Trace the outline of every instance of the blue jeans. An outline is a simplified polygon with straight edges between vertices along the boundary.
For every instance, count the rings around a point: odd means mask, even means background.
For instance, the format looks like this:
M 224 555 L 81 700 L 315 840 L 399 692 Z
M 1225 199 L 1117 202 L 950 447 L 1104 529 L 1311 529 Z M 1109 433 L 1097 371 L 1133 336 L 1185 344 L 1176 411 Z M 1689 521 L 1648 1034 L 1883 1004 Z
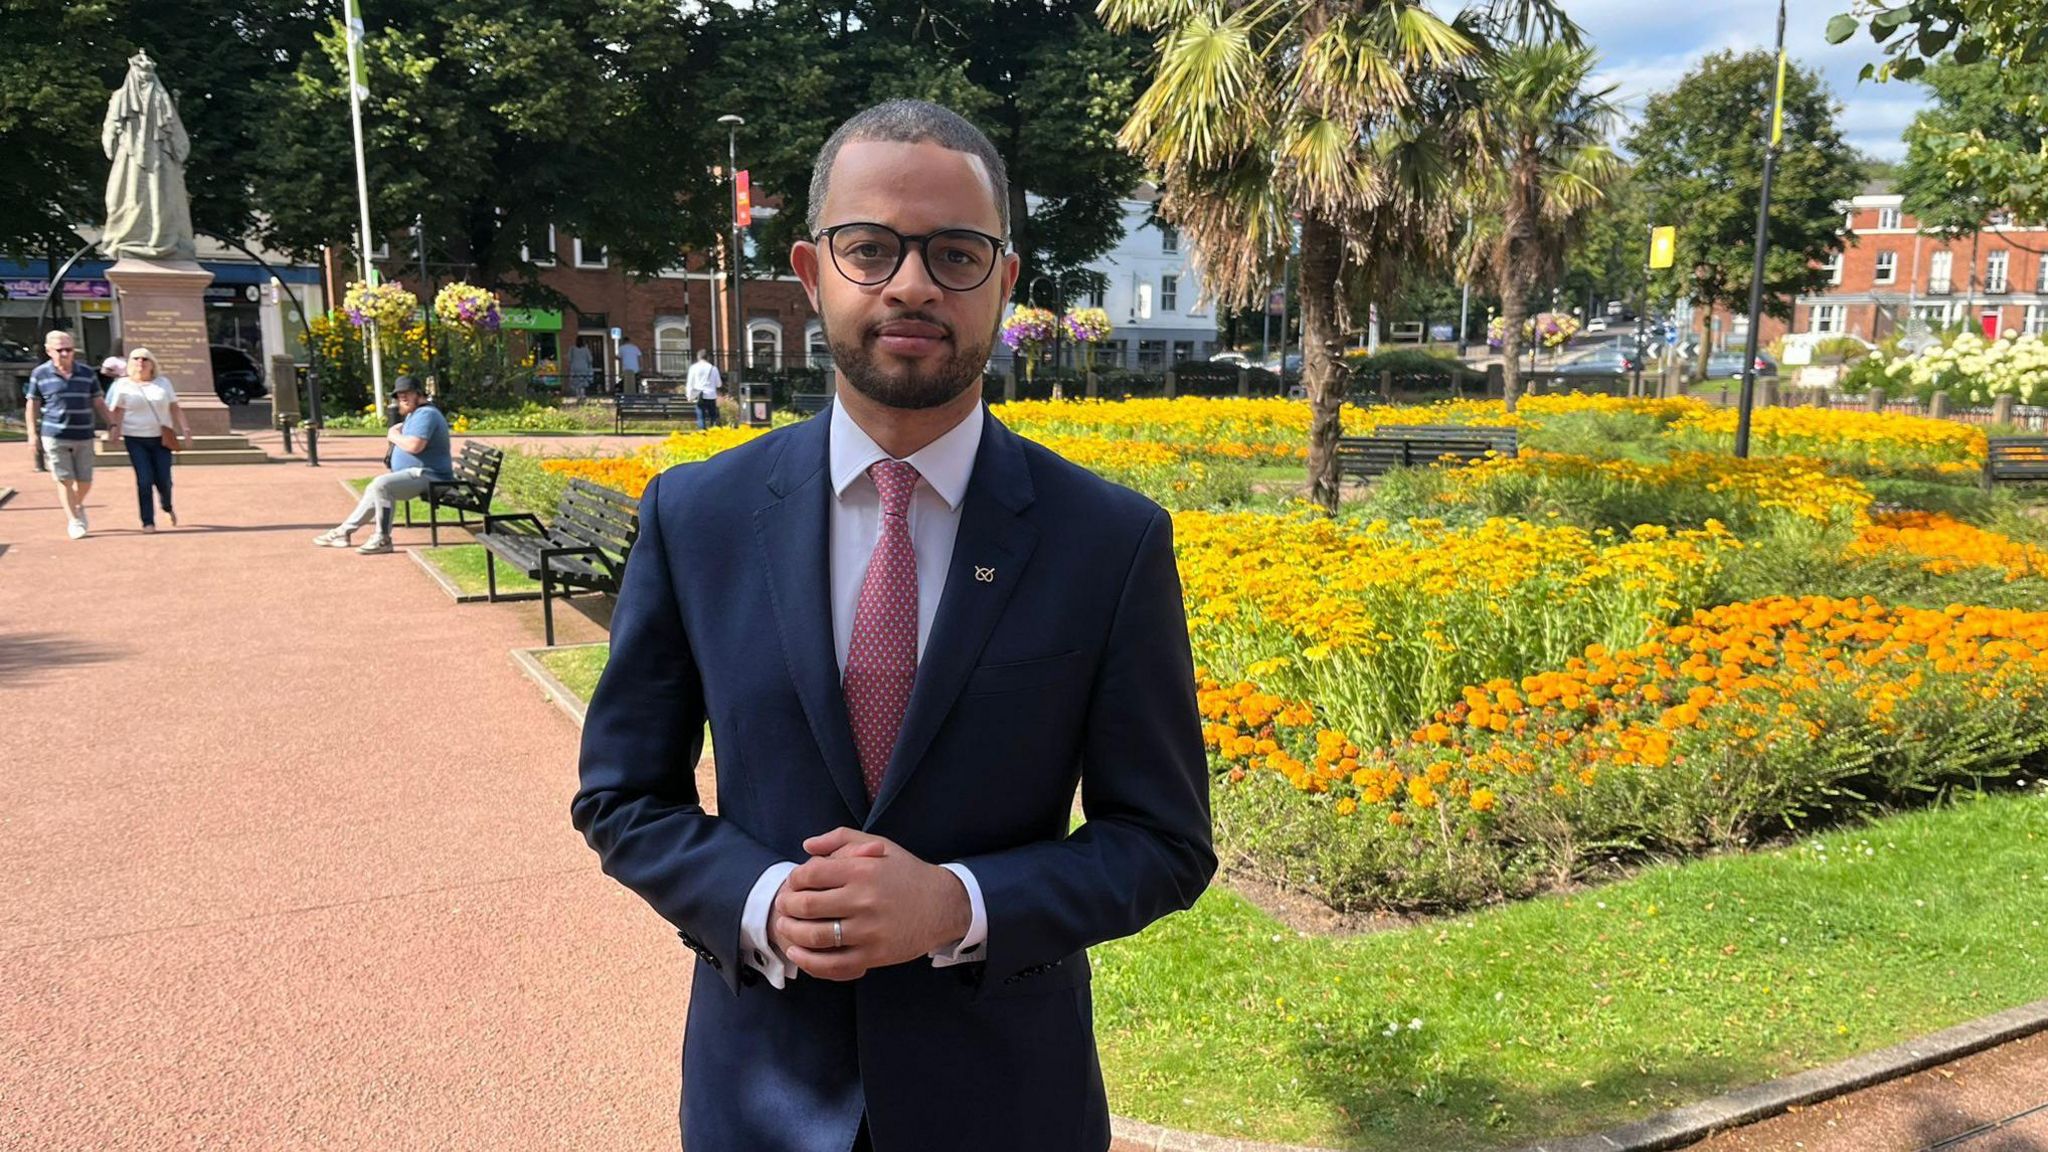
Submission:
M 145 528 L 154 526 L 153 487 L 165 513 L 172 512 L 172 470 L 173 454 L 162 442 L 160 437 L 142 437 L 123 435 L 123 442 L 135 473 L 141 523 Z
M 696 401 L 697 407 L 696 413 L 697 425 L 700 431 L 719 425 L 719 414 L 716 398 L 700 398 Z

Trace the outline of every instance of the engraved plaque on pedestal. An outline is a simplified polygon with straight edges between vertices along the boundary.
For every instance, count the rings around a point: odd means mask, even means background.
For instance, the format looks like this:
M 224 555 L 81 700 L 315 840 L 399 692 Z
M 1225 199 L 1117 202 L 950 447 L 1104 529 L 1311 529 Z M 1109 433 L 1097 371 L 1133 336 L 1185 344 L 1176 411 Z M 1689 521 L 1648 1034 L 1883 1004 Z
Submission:
M 171 382 L 195 436 L 220 436 L 230 433 L 229 412 L 215 392 L 203 295 L 214 274 L 189 261 L 159 261 L 124 258 L 109 268 L 105 276 L 116 287 L 124 349 L 148 348 L 154 353 L 159 372 Z

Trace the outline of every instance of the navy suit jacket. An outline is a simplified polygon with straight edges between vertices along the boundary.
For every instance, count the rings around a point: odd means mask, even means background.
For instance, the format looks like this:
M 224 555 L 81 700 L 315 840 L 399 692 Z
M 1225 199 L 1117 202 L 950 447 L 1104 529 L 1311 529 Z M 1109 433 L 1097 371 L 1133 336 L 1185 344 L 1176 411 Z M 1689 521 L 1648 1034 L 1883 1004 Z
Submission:
M 1093 1034 L 1087 947 L 1132 933 L 1194 901 L 1214 872 L 1206 766 L 1169 516 L 1154 504 L 1010 433 L 987 412 L 943 594 L 892 760 L 873 804 L 866 795 L 837 670 L 829 604 L 827 418 L 820 416 L 656 478 L 640 502 L 640 531 L 613 617 L 610 661 L 587 711 L 573 819 L 610 874 L 646 899 L 698 956 L 684 1049 L 681 1123 L 688 1152 L 845 1152 L 864 1113 L 878 1152 L 1100 1152 L 1111 1138 Z M 740 920 L 747 893 L 771 863 L 806 860 L 802 840 L 846 824 L 888 838 L 930 863 L 962 862 L 984 893 L 988 930 L 985 961 L 939 969 L 923 958 L 840 983 L 803 976 L 777 991 L 742 962 Z M 693 780 L 707 720 L 714 738 L 718 815 L 707 815 Z M 1069 831 L 1077 781 L 1087 822 Z

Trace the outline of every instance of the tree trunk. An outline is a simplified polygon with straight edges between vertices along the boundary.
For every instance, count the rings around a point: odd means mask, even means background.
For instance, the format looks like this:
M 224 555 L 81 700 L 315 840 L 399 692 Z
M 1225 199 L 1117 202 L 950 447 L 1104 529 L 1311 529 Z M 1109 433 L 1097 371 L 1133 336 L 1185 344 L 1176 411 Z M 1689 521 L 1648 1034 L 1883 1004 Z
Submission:
M 1503 277 L 1501 314 L 1503 325 L 1502 342 L 1503 396 L 1506 412 L 1515 412 L 1521 381 L 1521 367 L 1519 357 L 1522 350 L 1522 337 L 1521 330 L 1526 314 L 1523 294 L 1515 282 L 1517 278 L 1510 274 Z
M 1334 517 L 1341 495 L 1336 453 L 1347 381 L 1341 357 L 1338 317 L 1343 301 L 1339 281 L 1342 258 L 1342 238 L 1335 226 L 1311 213 L 1303 219 L 1298 292 L 1304 365 L 1303 374 L 1312 414 L 1307 468 L 1310 499 Z

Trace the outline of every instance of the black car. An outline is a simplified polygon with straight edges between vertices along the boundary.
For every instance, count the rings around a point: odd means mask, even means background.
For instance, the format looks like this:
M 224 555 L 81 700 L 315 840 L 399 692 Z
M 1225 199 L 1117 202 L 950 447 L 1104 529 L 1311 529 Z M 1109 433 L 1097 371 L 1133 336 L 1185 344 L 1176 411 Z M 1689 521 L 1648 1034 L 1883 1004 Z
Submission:
M 211 345 L 209 349 L 216 393 L 225 404 L 238 406 L 268 395 L 262 372 L 252 358 L 240 349 L 224 345 Z

